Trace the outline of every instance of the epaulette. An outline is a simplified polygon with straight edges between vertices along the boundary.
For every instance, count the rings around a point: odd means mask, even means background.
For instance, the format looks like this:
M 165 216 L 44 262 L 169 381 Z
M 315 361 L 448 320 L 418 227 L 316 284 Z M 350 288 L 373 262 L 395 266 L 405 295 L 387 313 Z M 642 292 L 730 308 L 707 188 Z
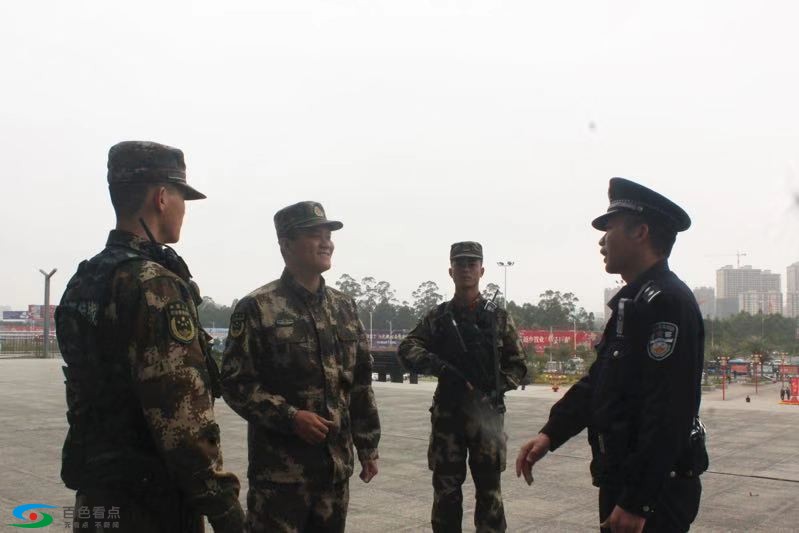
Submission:
M 660 287 L 652 279 L 643 285 L 635 297 L 633 302 L 637 303 L 644 302 L 648 304 L 650 303 L 662 292 Z

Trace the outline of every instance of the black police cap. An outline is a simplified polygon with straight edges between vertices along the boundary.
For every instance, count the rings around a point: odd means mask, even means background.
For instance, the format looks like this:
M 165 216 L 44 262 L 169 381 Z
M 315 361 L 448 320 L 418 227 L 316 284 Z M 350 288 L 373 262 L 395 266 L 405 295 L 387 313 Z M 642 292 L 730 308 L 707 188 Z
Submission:
M 615 177 L 610 179 L 608 194 L 610 202 L 607 212 L 592 221 L 592 227 L 604 231 L 608 220 L 617 213 L 631 213 L 639 215 L 650 223 L 659 227 L 676 232 L 685 231 L 691 226 L 691 218 L 681 207 L 662 195 L 644 186 L 624 178 Z

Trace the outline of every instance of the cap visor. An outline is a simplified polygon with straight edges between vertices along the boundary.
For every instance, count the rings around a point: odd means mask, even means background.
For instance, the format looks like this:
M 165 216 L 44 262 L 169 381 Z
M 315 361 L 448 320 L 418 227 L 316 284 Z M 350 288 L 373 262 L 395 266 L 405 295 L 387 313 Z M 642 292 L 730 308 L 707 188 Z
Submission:
M 602 231 L 606 230 L 608 221 L 614 216 L 620 213 L 633 213 L 635 212 L 627 209 L 620 208 L 616 208 L 611 210 L 600 216 L 594 219 L 591 224 L 595 229 Z
M 332 231 L 339 230 L 343 228 L 343 223 L 338 221 L 328 220 L 325 221 L 317 220 L 293 226 L 297 229 L 304 229 L 317 227 L 322 226 L 328 227 Z
M 183 190 L 184 194 L 184 199 L 188 201 L 191 200 L 198 200 L 208 198 L 204 194 L 189 186 L 185 184 L 180 184 L 179 187 Z
M 470 258 L 483 259 L 482 255 L 478 255 L 473 253 L 461 253 L 450 257 L 451 261 L 452 260 L 460 258 Z

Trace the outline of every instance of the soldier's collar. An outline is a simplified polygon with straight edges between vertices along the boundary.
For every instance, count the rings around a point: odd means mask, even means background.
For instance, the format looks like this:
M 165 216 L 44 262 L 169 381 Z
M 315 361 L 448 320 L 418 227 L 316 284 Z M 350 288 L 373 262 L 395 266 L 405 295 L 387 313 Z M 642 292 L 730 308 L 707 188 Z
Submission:
M 475 311 L 480 307 L 480 303 L 484 300 L 481 294 L 477 294 L 479 295 L 469 303 L 465 304 L 457 300 L 454 296 L 450 302 L 450 307 L 457 310 L 462 311 Z
M 112 246 L 119 246 L 129 248 L 149 257 L 152 257 L 153 243 L 147 239 L 132 233 L 126 231 L 114 229 L 110 231 L 106 244 L 107 247 Z
M 325 290 L 326 286 L 324 277 L 320 276 L 320 283 L 319 287 L 315 293 L 310 292 L 296 281 L 286 267 L 281 275 L 281 282 L 285 284 L 289 289 L 305 302 L 321 302 L 324 300 L 326 291 Z
M 613 310 L 621 298 L 632 298 L 636 296 L 644 284 L 649 281 L 657 279 L 664 273 L 669 271 L 668 261 L 665 259 L 656 263 L 649 269 L 641 274 L 631 283 L 623 287 L 607 304 Z

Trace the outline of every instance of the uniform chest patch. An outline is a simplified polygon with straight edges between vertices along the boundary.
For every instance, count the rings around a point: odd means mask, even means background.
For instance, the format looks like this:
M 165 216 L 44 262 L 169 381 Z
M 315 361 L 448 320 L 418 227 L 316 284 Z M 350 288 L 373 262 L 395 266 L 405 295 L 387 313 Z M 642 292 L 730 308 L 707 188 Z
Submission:
M 174 301 L 167 304 L 166 309 L 170 335 L 177 341 L 184 344 L 190 344 L 196 338 L 197 330 L 194 320 L 187 305 L 181 301 Z
M 236 312 L 231 315 L 229 332 L 232 337 L 235 338 L 239 337 L 244 331 L 245 318 L 244 313 Z
M 653 327 L 647 345 L 648 356 L 657 361 L 664 360 L 672 354 L 676 345 L 678 333 L 678 325 L 668 322 L 657 322 Z

